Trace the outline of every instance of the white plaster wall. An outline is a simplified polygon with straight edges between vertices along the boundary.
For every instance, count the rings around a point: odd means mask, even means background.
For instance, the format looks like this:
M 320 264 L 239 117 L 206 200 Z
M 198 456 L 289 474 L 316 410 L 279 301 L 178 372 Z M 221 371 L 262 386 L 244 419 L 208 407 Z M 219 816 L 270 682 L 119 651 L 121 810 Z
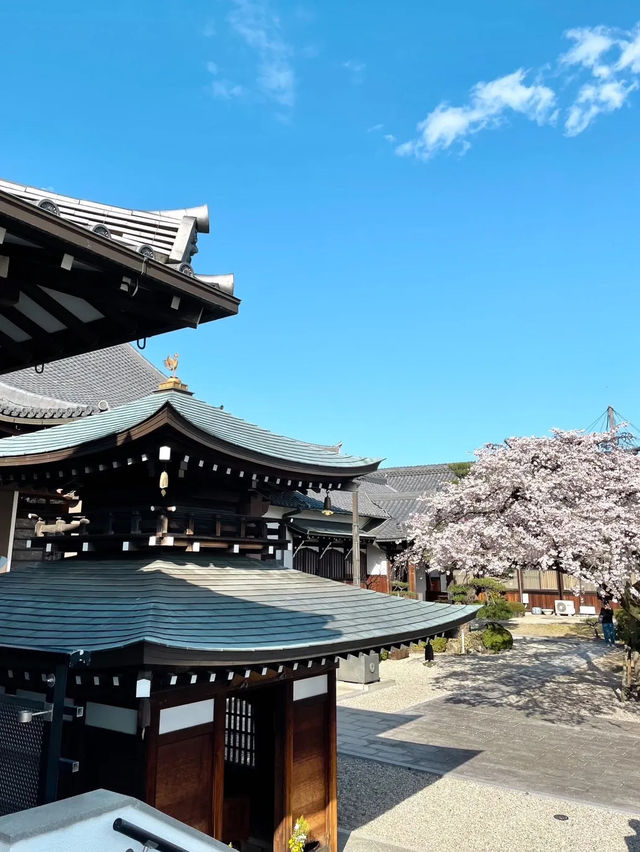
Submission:
M 387 558 L 384 552 L 375 544 L 367 544 L 367 571 L 368 575 L 387 576 Z

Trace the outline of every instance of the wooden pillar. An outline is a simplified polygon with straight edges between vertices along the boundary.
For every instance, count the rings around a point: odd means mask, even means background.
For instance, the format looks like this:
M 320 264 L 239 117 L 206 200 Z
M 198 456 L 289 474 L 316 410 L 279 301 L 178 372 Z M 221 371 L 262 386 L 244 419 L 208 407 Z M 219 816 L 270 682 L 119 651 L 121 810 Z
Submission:
M 293 746 L 294 723 L 293 718 L 293 682 L 284 682 L 281 693 L 281 712 L 275 715 L 277 727 L 275 733 L 275 787 L 274 842 L 273 846 L 274 852 L 288 852 L 288 843 L 293 827 L 291 810 L 292 804 Z
M 416 593 L 416 567 L 414 563 L 410 563 L 408 567 L 408 574 L 407 578 L 408 582 L 408 591 L 414 594 Z
M 19 494 L 18 491 L 0 491 L 0 557 L 4 557 L 0 565 L 0 573 L 9 571 L 11 566 Z
M 522 603 L 523 590 L 523 586 L 522 569 L 518 568 L 516 570 L 516 575 L 518 586 L 518 593 L 520 602 Z
M 336 670 L 328 672 L 328 741 L 327 770 L 328 775 L 327 792 L 328 797 L 326 819 L 329 843 L 329 852 L 338 852 L 338 813 L 337 790 L 337 717 L 336 694 Z
M 225 756 L 226 701 L 226 693 L 219 693 L 214 700 L 214 723 L 213 772 L 212 809 L 213 836 L 222 841 L 223 834 L 224 788 Z

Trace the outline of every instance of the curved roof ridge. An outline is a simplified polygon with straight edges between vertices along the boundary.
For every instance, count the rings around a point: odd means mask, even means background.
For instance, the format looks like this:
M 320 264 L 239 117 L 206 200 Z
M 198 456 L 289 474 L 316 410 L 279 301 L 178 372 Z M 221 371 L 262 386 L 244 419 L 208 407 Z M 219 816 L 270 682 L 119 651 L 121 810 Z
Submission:
M 380 460 L 368 457 L 348 455 L 271 432 L 182 392 L 171 390 L 158 391 L 105 412 L 97 417 L 85 418 L 24 435 L 18 435 L 0 440 L 0 458 L 24 457 L 62 451 L 90 444 L 135 428 L 151 418 L 166 406 L 201 433 L 222 444 L 221 451 L 232 455 L 237 454 L 242 458 L 255 458 L 294 464 L 294 470 L 314 469 L 318 471 L 351 475 L 377 467 Z

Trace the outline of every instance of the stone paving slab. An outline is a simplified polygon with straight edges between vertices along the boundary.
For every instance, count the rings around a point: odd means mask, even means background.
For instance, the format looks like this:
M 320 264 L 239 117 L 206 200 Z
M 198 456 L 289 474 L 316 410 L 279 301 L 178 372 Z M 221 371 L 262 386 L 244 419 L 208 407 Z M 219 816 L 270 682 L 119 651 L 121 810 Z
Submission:
M 526 709 L 511 707 L 507 700 L 510 689 L 520 689 L 524 680 L 529 690 L 537 679 L 549 680 L 549 667 L 556 675 L 577 662 L 566 658 L 566 647 L 558 650 L 561 659 L 550 658 L 546 649 L 544 663 L 534 664 L 523 674 L 512 672 L 507 683 L 496 683 L 495 699 L 488 705 L 485 699 L 489 685 L 483 683 L 480 702 L 473 693 L 465 695 L 445 694 L 401 713 L 376 712 L 344 706 L 338 708 L 338 747 L 341 753 L 442 775 L 449 773 L 461 778 L 640 813 L 640 723 L 620 722 L 595 717 L 581 724 L 550 722 L 548 707 L 542 717 Z

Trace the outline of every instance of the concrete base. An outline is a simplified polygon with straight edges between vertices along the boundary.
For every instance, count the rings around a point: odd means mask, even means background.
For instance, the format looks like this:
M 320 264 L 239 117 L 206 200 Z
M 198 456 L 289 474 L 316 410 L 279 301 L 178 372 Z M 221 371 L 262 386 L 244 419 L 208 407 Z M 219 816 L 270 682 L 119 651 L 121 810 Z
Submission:
M 379 654 L 371 652 L 371 654 L 349 655 L 347 659 L 341 659 L 337 673 L 337 680 L 352 683 L 368 684 L 376 682 L 380 680 L 379 669 Z

